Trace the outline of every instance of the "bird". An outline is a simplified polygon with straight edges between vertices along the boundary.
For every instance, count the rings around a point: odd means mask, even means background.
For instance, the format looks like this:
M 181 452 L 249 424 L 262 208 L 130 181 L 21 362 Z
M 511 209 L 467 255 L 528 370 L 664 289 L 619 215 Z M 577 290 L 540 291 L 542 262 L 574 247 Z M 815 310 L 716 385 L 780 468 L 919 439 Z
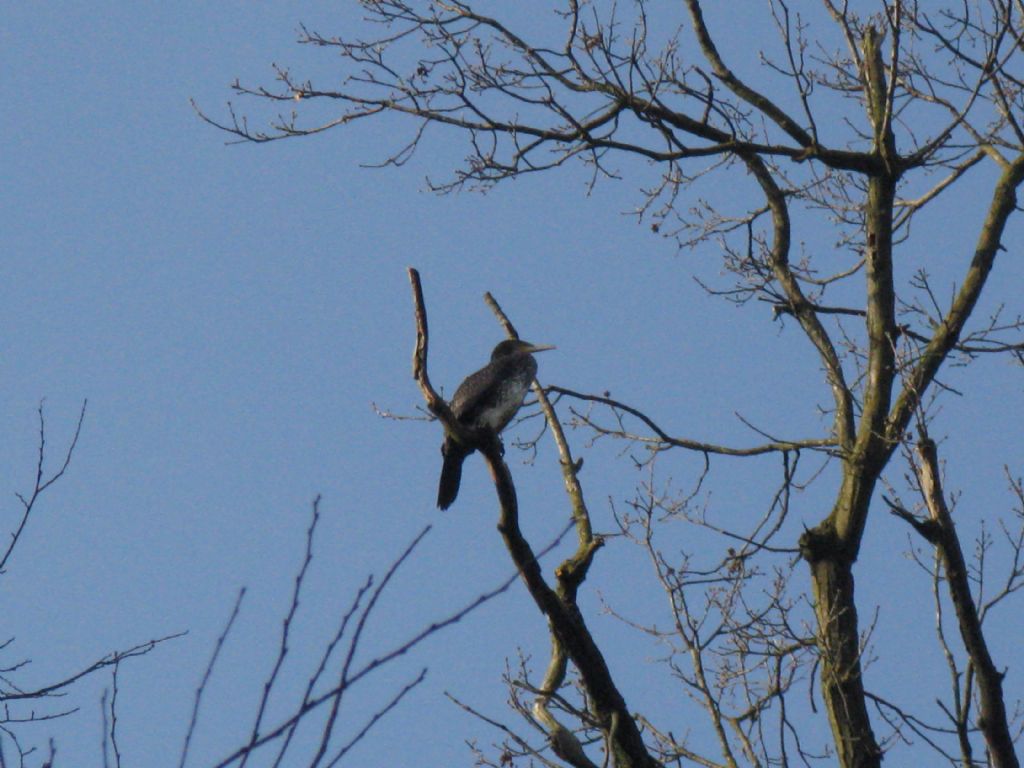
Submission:
M 521 406 L 537 370 L 537 363 L 532 353 L 553 349 L 553 345 L 539 345 L 516 339 L 500 341 L 495 347 L 488 364 L 465 379 L 456 390 L 449 404 L 452 414 L 459 423 L 474 430 L 489 429 L 497 435 L 510 423 Z M 437 506 L 443 510 L 448 509 L 456 499 L 460 486 L 463 461 L 477 449 L 459 441 L 447 433 L 442 447 L 443 463 L 439 484 Z

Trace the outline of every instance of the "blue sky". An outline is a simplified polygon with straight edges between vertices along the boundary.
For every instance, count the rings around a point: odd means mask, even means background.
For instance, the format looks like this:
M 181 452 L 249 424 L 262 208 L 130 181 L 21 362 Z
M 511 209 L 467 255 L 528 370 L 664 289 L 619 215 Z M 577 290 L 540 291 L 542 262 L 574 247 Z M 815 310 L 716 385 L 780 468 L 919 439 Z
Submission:
M 355 16 L 334 4 L 152 3 L 46 4 L 17 2 L 5 8 L 0 28 L 2 165 L 0 416 L 4 519 L 13 518 L 34 471 L 38 403 L 44 398 L 51 463 L 67 443 L 83 399 L 90 403 L 70 472 L 43 499 L 0 585 L 11 655 L 33 659 L 20 681 L 27 687 L 67 673 L 115 648 L 186 629 L 190 634 L 121 669 L 120 739 L 127 765 L 176 765 L 194 691 L 239 587 L 249 587 L 241 618 L 217 668 L 190 765 L 209 765 L 241 742 L 273 655 L 314 496 L 321 495 L 323 517 L 298 648 L 323 642 L 365 574 L 381 571 L 427 522 L 435 526 L 371 624 L 370 648 L 384 648 L 494 587 L 512 572 L 494 528 L 494 505 L 481 461 L 471 458 L 457 506 L 442 516 L 433 507 L 440 461 L 437 425 L 380 419 L 372 406 L 412 415 L 421 399 L 409 372 L 414 333 L 405 267 L 421 270 L 431 317 L 431 378 L 449 392 L 484 360 L 501 334 L 480 296 L 490 289 L 527 339 L 559 346 L 541 358 L 541 380 L 640 404 L 673 433 L 727 443 L 755 440 L 733 414 L 799 438 L 823 427 L 809 402 L 826 395 L 816 360 L 795 326 L 772 324 L 765 308 L 737 309 L 703 294 L 690 275 L 718 273 L 714 253 L 683 254 L 623 213 L 636 204 L 635 183 L 605 184 L 588 196 L 582 168 L 516 181 L 485 194 L 431 195 L 423 182 L 463 151 L 442 135 L 400 171 L 359 168 L 408 135 L 408 126 L 388 120 L 302 141 L 231 147 L 192 113 L 190 97 L 215 113 L 227 98 L 230 80 L 268 81 L 272 60 L 329 71 L 334 60 L 294 46 L 297 23 L 341 31 Z M 446 690 L 509 722 L 500 675 L 519 647 L 542 667 L 547 641 L 543 622 L 518 585 L 386 672 L 380 682 L 396 684 L 428 665 L 428 681 L 388 720 L 354 765 L 470 765 L 463 738 L 496 738 L 443 699 Z M 1020 369 L 984 361 L 967 397 L 947 401 L 951 481 L 966 485 L 964 504 L 1008 507 L 1000 466 L 1021 466 Z M 585 602 L 631 700 L 657 706 L 680 696 L 646 660 L 653 652 L 599 609 L 596 593 L 613 600 L 649 586 L 637 554 L 614 542 L 598 559 Z M 909 610 L 927 618 L 928 584 L 904 563 L 902 525 L 878 514 L 858 576 L 866 609 L 885 596 L 878 629 L 901 642 L 917 642 L 901 620 Z M 544 442 L 535 465 L 513 462 L 528 534 L 546 543 L 567 516 L 552 448 Z M 77 688 L 66 700 L 82 711 L 31 734 L 55 734 L 67 765 L 99 765 L 101 676 Z M 609 505 L 642 479 L 612 444 L 593 447 L 583 479 L 600 530 L 612 530 Z M 714 501 L 726 516 L 755 506 L 775 464 L 717 462 Z M 701 468 L 696 457 L 677 456 L 663 471 L 683 485 Z M 826 510 L 827 490 L 800 505 L 800 519 L 812 525 Z M 1008 296 L 1021 284 L 1019 263 L 1000 276 Z M 957 243 L 961 231 L 939 220 L 934 237 Z M 378 684 L 365 693 L 367 703 L 391 689 Z M 899 573 L 899 589 L 876 573 Z M 658 602 L 636 608 L 656 617 Z

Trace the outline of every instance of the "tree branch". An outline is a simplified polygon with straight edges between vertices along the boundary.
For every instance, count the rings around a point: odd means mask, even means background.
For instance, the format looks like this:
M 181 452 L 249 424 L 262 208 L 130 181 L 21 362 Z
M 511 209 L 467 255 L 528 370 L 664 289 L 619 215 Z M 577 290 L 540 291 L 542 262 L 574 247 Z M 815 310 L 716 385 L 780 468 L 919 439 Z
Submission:
M 964 644 L 975 670 L 978 687 L 979 718 L 978 725 L 984 736 L 991 763 L 996 768 L 1019 768 L 1004 701 L 1002 685 L 1004 674 L 997 669 L 990 655 L 975 602 L 971 593 L 968 570 L 953 520 L 942 490 L 936 445 L 923 429 L 916 450 L 918 460 L 914 467 L 919 483 L 920 490 L 936 534 L 931 543 L 938 549 L 946 574 L 946 580 Z

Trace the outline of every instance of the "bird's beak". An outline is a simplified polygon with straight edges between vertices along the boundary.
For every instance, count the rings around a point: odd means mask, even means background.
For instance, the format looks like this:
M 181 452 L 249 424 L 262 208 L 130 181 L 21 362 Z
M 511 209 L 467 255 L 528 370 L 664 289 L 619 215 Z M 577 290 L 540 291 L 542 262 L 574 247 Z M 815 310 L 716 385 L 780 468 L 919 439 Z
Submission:
M 543 351 L 556 349 L 555 345 L 532 345 L 526 350 L 530 353 L 533 353 Z

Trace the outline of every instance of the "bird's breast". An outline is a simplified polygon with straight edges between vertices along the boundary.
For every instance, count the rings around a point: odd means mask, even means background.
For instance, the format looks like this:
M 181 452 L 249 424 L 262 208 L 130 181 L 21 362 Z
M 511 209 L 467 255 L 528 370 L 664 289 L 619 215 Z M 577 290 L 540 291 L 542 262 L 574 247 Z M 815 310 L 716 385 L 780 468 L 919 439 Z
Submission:
M 488 427 L 500 433 L 507 426 L 519 409 L 529 387 L 529 379 L 525 377 L 515 377 L 504 381 L 496 387 L 493 395 L 476 416 L 476 425 L 482 427 Z
M 511 379 L 504 382 L 498 387 L 493 401 L 489 407 L 482 409 L 478 419 L 478 426 L 486 426 L 498 432 L 504 429 L 515 415 L 522 403 L 528 389 L 529 383 L 528 379 Z

